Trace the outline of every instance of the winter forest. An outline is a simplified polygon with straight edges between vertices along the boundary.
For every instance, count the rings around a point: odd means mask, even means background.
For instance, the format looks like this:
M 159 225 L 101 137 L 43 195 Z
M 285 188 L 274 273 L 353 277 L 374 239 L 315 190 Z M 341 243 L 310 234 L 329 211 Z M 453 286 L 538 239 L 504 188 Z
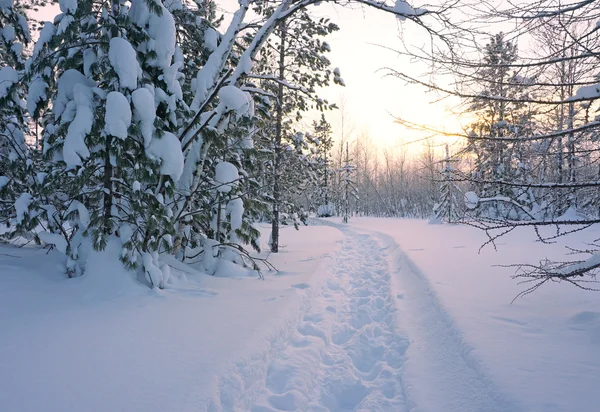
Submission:
M 144 347 L 131 358 L 133 344 L 119 356 L 101 346 L 93 367 L 112 372 L 139 355 L 139 376 L 155 376 L 160 370 L 177 378 L 155 404 L 126 404 L 156 393 L 160 385 L 145 380 L 139 394 L 122 378 L 126 391 L 91 407 L 93 395 L 64 394 L 75 410 L 246 410 L 486 411 L 593 411 L 600 400 L 574 394 L 570 399 L 546 388 L 569 387 L 565 379 L 529 387 L 536 376 L 554 376 L 556 367 L 548 362 L 512 376 L 489 338 L 513 327 L 524 343 L 514 365 L 533 362 L 530 323 L 543 322 L 529 305 L 519 321 L 503 304 L 551 304 L 565 299 L 552 285 L 576 291 L 568 330 L 590 333 L 590 350 L 600 343 L 600 307 L 585 305 L 594 300 L 600 257 L 600 153 L 600 1 L 535 0 L 518 2 L 437 1 L 425 5 L 399 0 L 247 0 L 223 2 L 219 0 L 0 0 L 0 273 L 21 289 L 20 271 L 36 273 L 18 295 L 6 289 L 0 311 L 34 317 L 19 299 L 35 301 L 40 314 L 48 307 L 86 307 L 61 331 L 38 340 L 61 346 L 92 318 L 102 325 L 83 345 L 92 345 L 111 335 L 155 342 L 157 353 Z M 384 47 L 401 62 L 373 74 L 393 79 L 402 99 L 425 99 L 450 113 L 446 125 L 427 112 L 419 120 L 391 112 L 388 120 L 398 131 L 391 146 L 354 125 L 352 115 L 328 96 L 344 93 L 344 67 L 332 59 L 331 36 L 344 36 L 335 15 L 321 12 L 322 3 L 356 11 L 374 10 L 397 25 L 396 47 Z M 78 384 L 77 364 L 89 361 L 82 351 L 53 353 L 42 372 L 26 362 L 30 355 L 19 342 L 38 342 L 37 332 L 22 332 L 20 320 L 0 319 L 0 330 L 13 331 L 14 341 L 0 342 L 0 353 L 13 354 L 14 377 L 0 373 L 0 404 L 12 405 L 14 411 L 55 410 L 28 394 L 12 399 L 33 375 L 50 394 L 62 391 L 53 374 L 65 363 L 72 383 L 112 394 L 105 375 Z M 218 362 L 230 361 L 258 330 L 269 336 L 268 347 L 245 345 L 249 356 L 228 369 Z M 569 354 L 590 386 L 600 378 L 600 364 L 576 358 L 587 351 Z M 574 340 L 562 342 L 560 329 L 543 330 L 551 356 L 560 357 Z M 116 322 L 98 305 L 115 292 L 121 299 L 112 306 L 132 315 L 131 323 Z M 204 315 L 200 336 L 169 323 L 199 312 Z M 178 396 L 188 385 L 192 375 L 207 392 Z M 509 283 L 480 282 L 475 273 L 497 273 Z M 174 328 L 168 342 L 150 332 L 157 324 Z M 489 303 L 501 308 L 479 323 L 471 313 L 485 314 Z M 139 300 L 125 300 L 123 288 L 146 292 Z M 197 370 L 168 369 L 196 358 Z M 221 283 L 240 274 L 261 282 Z M 206 313 L 222 314 L 223 328 L 213 325 Z M 163 363 L 159 348 L 175 355 L 175 363 Z M 453 287 L 444 290 L 446 280 L 439 273 L 452 273 Z M 528 398 L 508 381 L 537 393 Z M 54 277 L 38 281 L 47 266 Z M 497 321 L 484 332 L 477 325 Z M 498 261 L 487 250 L 505 253 Z M 201 356 L 191 342 L 202 341 Z M 415 274 L 400 281 L 391 275 Z M 218 304 L 203 303 L 218 294 Z M 108 293 L 96 302 L 93 293 Z M 441 388 L 435 396 L 426 391 Z

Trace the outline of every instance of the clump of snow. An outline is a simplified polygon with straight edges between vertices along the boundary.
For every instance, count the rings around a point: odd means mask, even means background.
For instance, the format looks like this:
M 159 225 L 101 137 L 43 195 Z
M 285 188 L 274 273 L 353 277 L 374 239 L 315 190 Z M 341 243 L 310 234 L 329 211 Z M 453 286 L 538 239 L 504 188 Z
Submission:
M 148 147 L 153 137 L 154 129 L 154 122 L 156 117 L 154 97 L 151 91 L 146 88 L 141 88 L 136 90 L 132 94 L 132 101 L 134 108 L 135 120 L 140 123 L 141 132 L 144 139 L 144 146 Z
M 17 199 L 14 204 L 16 212 L 16 223 L 21 224 L 25 216 L 29 214 L 29 207 L 33 200 L 33 196 L 28 193 L 22 193 Z
M 56 27 L 50 22 L 45 22 L 43 27 L 35 44 L 33 49 L 32 58 L 35 59 L 45 46 L 51 39 L 54 35 L 56 31 Z
M 43 231 L 38 233 L 38 235 L 41 241 L 48 245 L 54 245 L 59 252 L 65 254 L 67 250 L 67 242 L 64 237 L 58 234 Z
M 183 96 L 181 85 L 178 80 L 178 79 L 184 75 L 179 71 L 183 64 L 182 62 L 175 62 L 172 66 L 163 66 L 163 75 L 159 76 L 159 79 L 164 81 L 167 86 L 167 90 L 177 98 L 181 99 Z
M 222 259 L 217 260 L 216 270 L 213 276 L 220 277 L 238 278 L 253 277 L 258 277 L 258 273 L 254 270 L 248 269 L 228 260 Z
M 162 3 L 158 2 L 161 11 L 160 16 L 156 14 L 152 13 L 149 18 L 148 25 L 148 35 L 153 39 L 150 43 L 151 47 L 155 52 L 157 57 L 150 64 L 165 68 L 169 67 L 175 51 L 176 39 L 176 32 L 175 23 L 172 15 L 167 8 L 162 5 Z
M 69 14 L 69 15 L 64 15 L 60 22 L 57 29 L 56 34 L 59 35 L 63 34 L 74 21 L 75 20 L 73 16 Z
M 141 68 L 138 62 L 136 52 L 130 43 L 125 39 L 118 37 L 114 37 L 110 40 L 109 51 L 109 59 L 111 64 L 118 76 L 121 87 L 133 90 L 137 89 L 137 79 L 141 76 L 142 72 Z
M 151 285 L 156 288 L 164 289 L 169 280 L 171 274 L 169 266 L 165 264 L 160 265 L 158 254 L 157 252 L 151 253 L 146 252 L 142 254 L 142 257 L 146 278 Z
M 150 15 L 150 13 L 147 5 L 146 0 L 131 0 L 131 6 L 129 10 L 128 16 L 134 23 L 140 27 L 144 27 L 148 22 Z
M 87 158 L 90 154 L 89 150 L 85 143 L 85 138 L 91 131 L 94 120 L 94 113 L 92 105 L 92 98 L 93 94 L 91 88 L 79 83 L 74 85 L 73 91 L 74 101 L 76 105 L 76 112 L 75 117 L 69 126 L 67 134 L 63 146 L 63 158 L 69 170 L 82 164 L 81 159 Z
M 105 124 L 105 130 L 107 134 L 117 137 L 121 139 L 126 139 L 128 135 L 128 129 L 131 124 L 132 116 L 130 105 L 126 97 L 120 92 L 113 91 L 108 94 L 106 101 Z
M 212 27 L 208 27 L 205 31 L 204 36 L 204 46 L 209 50 L 207 51 L 211 52 L 215 51 L 218 45 L 218 35 L 216 31 Z
M 14 28 L 11 24 L 6 24 L 2 31 L 2 36 L 5 40 L 7 43 L 11 43 L 15 40 L 16 36 Z
M 8 92 L 12 85 L 18 82 L 18 74 L 13 68 L 9 66 L 4 66 L 0 71 L 0 99 L 5 98 L 8 94 Z
M 555 219 L 555 220 L 560 221 L 579 221 L 584 220 L 583 216 L 577 211 L 576 207 L 572 206 L 569 206 L 565 212 L 560 216 Z
M 464 196 L 465 206 L 470 209 L 474 209 L 478 206 L 479 200 L 479 198 L 477 194 L 471 191 L 464 193 Z
M 43 79 L 40 75 L 36 75 L 33 79 L 29 86 L 27 98 L 27 108 L 28 112 L 32 115 L 34 114 L 35 110 L 40 102 L 46 100 L 46 93 L 48 85 Z
M 56 99 L 54 100 L 52 110 L 57 120 L 62 115 L 68 103 L 74 99 L 75 93 L 75 87 L 80 84 L 89 88 L 94 87 L 95 83 L 75 69 L 69 69 L 62 74 L 58 81 L 58 91 Z M 36 85 L 36 92 L 32 97 L 33 101 L 37 102 L 45 93 L 47 86 L 45 83 L 40 83 Z M 37 95 L 37 101 L 35 98 Z
M 317 216 L 320 217 L 330 217 L 334 215 L 335 213 L 335 208 L 333 204 L 332 203 L 328 203 L 328 204 L 319 205 L 317 211 Z
M 68 13 L 73 14 L 76 12 L 77 8 L 77 0 L 58 0 L 61 12 L 66 14 Z
M 577 90 L 576 94 L 568 99 L 566 100 L 581 99 L 591 99 L 595 98 L 600 97 L 600 85 L 596 84 L 597 85 L 593 85 L 583 86 L 578 89 Z
M 0 0 L 0 8 L 7 9 L 11 8 L 13 4 L 13 0 Z
M 173 134 L 169 132 L 164 132 L 162 138 L 153 138 L 147 150 L 147 152 L 150 156 L 160 160 L 161 162 L 160 170 L 161 174 L 170 176 L 174 181 L 178 180 L 183 172 L 184 158 L 179 139 Z
M 212 239 L 206 238 L 203 242 L 203 248 L 202 263 L 205 270 L 208 274 L 212 275 L 216 272 L 217 268 L 218 260 L 215 255 L 217 252 L 216 246 L 218 246 L 219 242 Z
M 406 20 L 406 16 L 419 16 L 427 12 L 427 10 L 419 8 L 414 8 L 404 0 L 397 0 L 393 9 L 394 12 L 397 13 L 397 18 L 402 21 Z
M 250 102 L 249 104 L 248 98 L 245 92 L 233 85 L 229 85 L 221 88 L 218 94 L 220 100 L 225 106 L 227 110 L 232 110 L 242 115 L 247 113 L 250 107 Z
M 0 190 L 5 186 L 7 185 L 10 180 L 8 177 L 4 176 L 0 176 Z
M 235 187 L 239 178 L 238 170 L 236 166 L 228 162 L 221 161 L 216 165 L 215 170 L 215 180 L 218 185 L 217 190 L 222 193 L 229 193 L 233 187 Z
M 95 51 L 92 49 L 85 49 L 83 53 L 84 65 L 84 73 L 87 77 L 91 75 L 90 69 L 93 64 L 97 61 L 97 57 Z

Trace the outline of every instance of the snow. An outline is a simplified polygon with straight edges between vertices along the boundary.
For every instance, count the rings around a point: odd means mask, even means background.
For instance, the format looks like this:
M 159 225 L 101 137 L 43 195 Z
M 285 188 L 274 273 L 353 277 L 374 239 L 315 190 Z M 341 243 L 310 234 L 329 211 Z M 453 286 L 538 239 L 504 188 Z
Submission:
M 83 278 L 67 279 L 59 252 L 0 245 L 0 362 L 0 405 L 23 412 L 48 410 L 100 412 L 110 410 L 145 411 L 267 411 L 296 410 L 329 411 L 375 411 L 596 412 L 600 397 L 596 389 L 600 383 L 600 304 L 595 293 L 553 283 L 511 304 L 512 298 L 524 288 L 511 279 L 512 269 L 492 265 L 520 262 L 533 263 L 546 256 L 563 258 L 565 240 L 549 246 L 538 243 L 533 233 L 522 227 L 504 238 L 496 253 L 491 247 L 477 253 L 486 235 L 471 227 L 445 224 L 428 226 L 427 221 L 352 217 L 347 226 L 338 218 L 320 219 L 315 226 L 281 230 L 282 252 L 269 257 L 280 273 L 265 272 L 265 281 L 258 281 L 251 272 L 224 260 L 214 260 L 216 277 L 203 274 L 203 268 L 187 266 L 168 256 L 149 256 L 158 276 L 168 276 L 165 290 L 151 290 L 137 282 L 118 260 L 121 244 L 112 238 L 105 252 L 92 252 Z M 572 236 L 571 245 L 583 245 L 598 237 L 598 226 Z M 263 246 L 271 227 L 262 225 Z
M 91 76 L 91 66 L 95 63 L 97 62 L 97 57 L 95 51 L 92 49 L 86 49 L 83 51 L 84 67 L 84 74 L 87 76 Z
M 13 68 L 9 66 L 4 66 L 0 71 L 0 99 L 5 99 L 8 95 L 9 89 L 16 83 L 18 82 L 19 78 L 18 74 Z
M 133 22 L 140 27 L 145 27 L 148 22 L 150 15 L 150 13 L 147 5 L 146 0 L 132 0 L 128 15 Z
M 105 252 L 92 252 L 85 274 L 80 278 L 66 279 L 60 254 L 34 248 L 9 248 L 0 244 L 0 363 L 0 404 L 7 410 L 23 412 L 55 411 L 70 412 L 141 411 L 145 412 L 190 411 L 222 410 L 226 411 L 251 409 L 233 407 L 247 385 L 259 384 L 270 360 L 295 327 L 299 313 L 305 310 L 321 283 L 332 253 L 341 237 L 334 228 L 307 228 L 300 232 L 285 230 L 281 236 L 288 249 L 272 261 L 283 270 L 279 275 L 267 272 L 268 279 L 211 277 L 182 266 L 183 271 L 171 268 L 172 275 L 179 279 L 163 291 L 151 291 L 135 282 L 117 259 L 121 246 L 110 243 Z
M 76 83 L 73 88 L 73 96 L 76 107 L 76 111 L 75 118 L 70 122 L 63 146 L 63 159 L 66 163 L 67 169 L 71 169 L 82 164 L 82 159 L 86 159 L 90 154 L 89 150 L 85 142 L 85 138 L 91 131 L 94 119 L 94 111 L 92 105 L 92 89 L 81 83 Z
M 33 79 L 29 86 L 27 98 L 27 109 L 30 114 L 33 114 L 38 104 L 46 99 L 46 93 L 48 85 L 43 79 L 40 75 L 36 75 Z
M 464 194 L 464 199 L 466 207 L 470 209 L 473 209 L 477 207 L 479 203 L 479 198 L 477 194 L 475 192 L 469 191 Z
M 163 136 L 159 138 L 157 137 L 153 138 L 146 152 L 151 156 L 161 161 L 160 170 L 160 174 L 170 176 L 174 181 L 178 180 L 183 172 L 184 160 L 180 142 L 176 136 L 169 132 L 163 132 Z
M 128 135 L 128 129 L 131 124 L 132 116 L 129 102 L 123 94 L 119 92 L 113 91 L 108 94 L 106 101 L 105 124 L 105 130 L 107 134 L 117 137 L 121 139 L 126 139 Z
M 46 44 L 50 41 L 56 32 L 56 28 L 53 24 L 49 22 L 45 22 L 43 27 L 39 34 L 39 37 L 35 43 L 32 55 L 32 57 L 34 60 L 43 49 Z
M 78 1 L 76 0 L 60 0 L 58 1 L 60 8 L 61 12 L 66 14 L 68 13 L 73 14 L 75 13 L 77 9 L 77 5 Z
M 227 85 L 220 89 L 218 95 L 220 100 L 225 106 L 227 110 L 232 110 L 236 112 L 241 115 L 245 114 L 249 111 L 250 107 L 249 99 L 248 98 L 248 94 L 243 91 L 235 86 L 231 85 Z
M 16 223 L 18 224 L 22 223 L 23 219 L 24 219 L 25 215 L 29 214 L 29 207 L 33 200 L 33 196 L 28 193 L 22 193 L 16 200 L 14 205 L 16 212 Z
M 134 91 L 137 87 L 137 79 L 141 77 L 142 71 L 137 59 L 136 51 L 128 41 L 119 37 L 114 37 L 110 40 L 109 51 L 109 60 L 119 78 L 121 88 L 127 88 Z
M 594 99 L 600 97 L 600 85 L 591 85 L 587 86 L 583 86 L 578 88 L 575 95 L 566 100 L 581 99 Z
M 233 187 L 235 187 L 239 178 L 238 170 L 236 166 L 228 162 L 221 161 L 216 164 L 215 170 L 215 180 L 217 184 L 217 190 L 222 193 L 229 193 Z
M 146 88 L 142 88 L 135 90 L 132 94 L 132 102 L 134 106 L 134 112 L 136 121 L 140 123 L 141 132 L 144 139 L 144 146 L 148 147 L 153 137 L 154 129 L 154 122 L 156 117 L 154 97 L 151 91 Z
M 67 250 L 67 242 L 64 237 L 58 234 L 46 232 L 47 231 L 43 231 L 38 233 L 40 240 L 44 243 L 48 245 L 54 245 L 59 252 L 65 254 Z
M 210 53 L 211 52 L 215 51 L 218 45 L 217 43 L 218 41 L 218 33 L 212 27 L 208 27 L 205 31 L 204 36 L 204 44 Z
M 0 176 L 0 190 L 9 183 L 10 179 L 8 177 L 4 176 Z
M 80 84 L 90 88 L 95 86 L 95 83 L 75 69 L 67 69 L 61 76 L 58 81 L 58 89 L 57 96 L 54 101 L 52 110 L 57 120 L 62 115 L 66 107 L 70 101 L 74 100 L 76 85 Z M 32 99 L 32 103 L 28 102 L 28 106 L 38 102 L 45 93 L 47 86 L 40 78 L 41 83 L 38 83 L 36 78 L 32 84 L 36 90 L 34 94 L 29 96 L 28 100 Z
M 159 17 L 157 14 L 152 13 L 149 18 L 148 25 L 148 35 L 152 38 L 151 47 L 156 53 L 157 58 L 149 64 L 154 64 L 160 67 L 166 68 L 170 67 L 172 58 L 175 52 L 176 36 L 176 32 L 175 23 L 172 14 L 159 1 L 158 3 L 162 13 Z
M 414 8 L 404 0 L 396 0 L 395 7 L 394 5 L 393 12 L 398 13 L 397 18 L 403 22 L 406 18 L 405 16 L 419 16 L 425 13 L 427 10 L 419 8 Z
M 16 36 L 15 31 L 13 26 L 9 24 L 6 24 L 4 28 L 2 30 L 2 36 L 7 43 L 11 43 L 15 40 Z
M 73 23 L 75 20 L 74 16 L 70 15 L 67 15 L 63 16 L 58 26 L 56 33 L 58 35 L 60 35 L 66 32 L 66 31 L 72 22 Z

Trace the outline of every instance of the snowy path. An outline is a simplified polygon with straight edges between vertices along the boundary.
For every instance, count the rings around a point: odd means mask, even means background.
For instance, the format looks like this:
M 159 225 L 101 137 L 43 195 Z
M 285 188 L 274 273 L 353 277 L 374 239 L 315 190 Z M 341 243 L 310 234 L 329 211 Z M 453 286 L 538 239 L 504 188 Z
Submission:
M 344 230 L 346 236 L 340 251 L 335 255 L 333 268 L 320 292 L 311 303 L 293 335 L 268 368 L 265 387 L 253 406 L 252 412 L 281 411 L 376 411 L 412 412 L 519 411 L 514 405 L 509 405 L 486 377 L 445 314 L 431 295 L 425 281 L 391 240 L 375 234 L 360 234 L 350 230 Z
M 391 298 L 388 268 L 384 258 L 374 239 L 366 235 L 347 237 L 336 257 L 331 275 L 327 278 L 319 296 L 314 300 L 285 348 L 269 367 L 265 389 L 253 407 L 253 412 L 306 410 L 319 411 L 354 410 L 377 410 L 402 411 L 406 410 L 400 372 L 407 343 L 406 339 L 394 331 L 394 310 Z

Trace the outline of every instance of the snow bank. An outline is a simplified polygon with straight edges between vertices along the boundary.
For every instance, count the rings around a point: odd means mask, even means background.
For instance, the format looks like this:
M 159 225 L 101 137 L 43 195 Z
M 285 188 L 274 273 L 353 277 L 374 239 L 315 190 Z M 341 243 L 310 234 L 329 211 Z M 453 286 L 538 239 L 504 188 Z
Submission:
M 307 228 L 299 232 L 283 230 L 282 239 L 287 246 L 286 253 L 274 257 L 273 261 L 283 272 L 278 276 L 266 272 L 267 280 L 221 278 L 202 275 L 187 268 L 185 273 L 172 269 L 174 276 L 184 279 L 164 291 L 152 291 L 136 282 L 118 260 L 120 245 L 111 241 L 104 252 L 91 252 L 85 274 L 82 278 L 65 279 L 63 260 L 58 253 L 28 248 L 2 248 L 0 255 L 0 363 L 0 405 L 8 411 L 31 412 L 50 411 L 73 412 L 96 412 L 115 411 L 142 412 L 231 410 L 249 410 L 238 402 L 252 396 L 265 378 L 269 362 L 295 329 L 311 298 L 318 294 L 329 256 L 342 236 L 334 228 Z M 304 290 L 292 285 L 305 284 Z
M 371 233 L 375 230 L 393 239 L 406 257 L 397 278 L 397 303 L 401 305 L 423 304 L 418 320 L 423 320 L 427 309 L 432 304 L 443 321 L 441 328 L 448 328 L 457 341 L 461 356 L 486 386 L 496 393 L 498 402 L 505 405 L 504 411 L 567 411 L 595 412 L 600 399 L 595 389 L 600 385 L 600 359 L 597 354 L 600 337 L 600 304 L 595 293 L 582 291 L 565 284 L 552 283 L 511 304 L 512 299 L 527 286 L 518 284 L 511 276 L 515 269 L 495 266 L 516 263 L 536 263 L 543 258 L 572 259 L 564 245 L 580 247 L 599 237 L 599 228 L 595 227 L 552 245 L 539 244 L 533 231 L 524 228 L 499 239 L 497 252 L 490 246 L 479 252 L 479 248 L 487 239 L 484 233 L 471 227 L 456 225 L 428 225 L 426 221 L 394 219 L 352 218 L 349 226 Z M 429 370 L 425 368 L 433 360 L 431 351 L 419 356 L 416 350 L 407 352 L 407 371 L 415 401 L 424 410 L 464 411 L 468 401 L 467 396 L 457 394 L 455 409 L 446 401 L 441 390 L 440 376 L 447 375 L 445 382 L 459 384 L 456 366 L 450 364 Z M 410 285 L 421 287 L 429 296 L 429 303 L 417 299 Z M 428 336 L 435 336 L 441 330 L 429 327 Z M 403 318 L 404 327 L 410 326 L 412 320 Z M 438 406 L 427 409 L 432 403 Z

